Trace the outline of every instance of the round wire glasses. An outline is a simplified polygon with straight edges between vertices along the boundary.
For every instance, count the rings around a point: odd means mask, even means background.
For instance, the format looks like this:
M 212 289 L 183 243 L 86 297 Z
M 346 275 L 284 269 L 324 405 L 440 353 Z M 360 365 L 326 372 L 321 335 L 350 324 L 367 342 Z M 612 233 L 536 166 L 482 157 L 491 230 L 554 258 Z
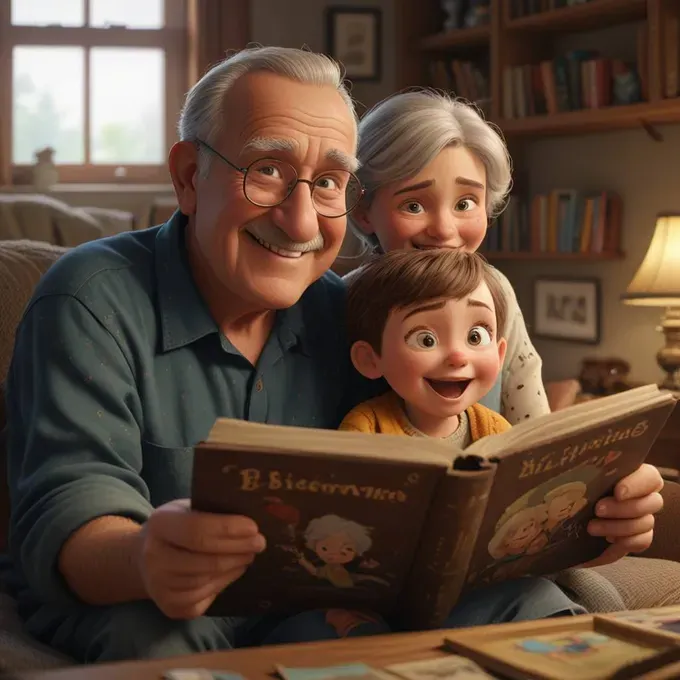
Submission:
M 289 197 L 299 183 L 309 184 L 313 206 L 319 215 L 329 218 L 339 218 L 351 212 L 359 203 L 364 194 L 364 190 L 358 178 L 351 172 L 345 169 L 333 169 L 322 172 L 311 180 L 301 179 L 293 166 L 287 162 L 279 159 L 265 158 L 256 160 L 244 168 L 234 164 L 206 143 L 198 142 L 226 163 L 243 174 L 243 192 L 248 201 L 259 207 L 273 207 L 279 205 Z

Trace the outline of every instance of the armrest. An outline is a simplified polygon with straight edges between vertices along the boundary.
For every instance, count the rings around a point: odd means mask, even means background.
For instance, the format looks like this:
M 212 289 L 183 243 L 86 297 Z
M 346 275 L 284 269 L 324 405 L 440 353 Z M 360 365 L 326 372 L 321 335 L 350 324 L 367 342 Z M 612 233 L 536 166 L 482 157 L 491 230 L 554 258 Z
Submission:
M 546 396 L 547 396 L 551 411 L 556 411 L 565 408 L 574 404 L 580 391 L 580 384 L 578 380 L 572 379 L 567 380 L 548 382 L 545 384 Z
M 665 559 L 680 562 L 680 542 L 678 538 L 678 527 L 680 523 L 680 484 L 667 481 L 661 493 L 664 500 L 664 508 L 656 517 L 654 542 L 651 547 L 641 555 L 645 557 Z

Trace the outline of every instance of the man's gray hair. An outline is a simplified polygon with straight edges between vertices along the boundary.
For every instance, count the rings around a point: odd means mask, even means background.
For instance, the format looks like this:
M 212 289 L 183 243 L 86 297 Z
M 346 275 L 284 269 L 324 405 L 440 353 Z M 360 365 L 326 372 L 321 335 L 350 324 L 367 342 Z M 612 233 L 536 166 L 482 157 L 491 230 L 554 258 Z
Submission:
M 339 64 L 326 55 L 299 49 L 273 46 L 267 47 L 258 46 L 247 48 L 235 53 L 212 67 L 189 91 L 179 118 L 178 129 L 180 141 L 195 141 L 199 139 L 212 144 L 219 135 L 224 118 L 224 104 L 228 91 L 240 77 L 249 73 L 265 71 L 302 83 L 320 86 L 330 86 L 336 88 L 348 106 L 356 125 L 357 117 L 353 101 L 343 81 L 343 73 Z M 207 172 L 210 156 L 201 148 L 199 158 L 201 173 Z
M 375 191 L 386 184 L 402 181 L 417 174 L 447 146 L 461 146 L 475 154 L 484 165 L 486 172 L 486 206 L 489 217 L 496 216 L 502 209 L 511 184 L 511 161 L 505 142 L 495 127 L 485 121 L 476 109 L 467 103 L 432 90 L 419 90 L 395 94 L 382 101 L 365 114 L 360 123 L 358 156 L 361 166 L 357 173 L 366 191 L 366 199 L 369 203 Z

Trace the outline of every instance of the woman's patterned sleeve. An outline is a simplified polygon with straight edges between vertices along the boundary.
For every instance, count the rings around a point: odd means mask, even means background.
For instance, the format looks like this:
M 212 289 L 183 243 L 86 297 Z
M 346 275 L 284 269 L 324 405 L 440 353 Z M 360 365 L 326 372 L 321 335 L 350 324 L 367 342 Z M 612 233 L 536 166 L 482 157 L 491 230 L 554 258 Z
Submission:
M 513 425 L 531 417 L 535 417 L 548 413 L 550 409 L 543 384 L 541 371 L 542 367 L 542 360 L 530 340 L 524 319 L 513 288 L 507 277 L 497 270 L 495 271 L 504 291 L 508 306 L 508 311 L 505 336 L 508 344 L 506 356 L 503 368 L 501 401 L 502 407 L 502 415 Z

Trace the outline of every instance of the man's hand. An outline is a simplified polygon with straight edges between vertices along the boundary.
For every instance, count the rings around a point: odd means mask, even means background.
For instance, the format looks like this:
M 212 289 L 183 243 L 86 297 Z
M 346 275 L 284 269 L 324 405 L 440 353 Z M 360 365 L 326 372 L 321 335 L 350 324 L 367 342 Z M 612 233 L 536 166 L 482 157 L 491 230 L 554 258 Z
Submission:
M 591 567 L 612 563 L 630 553 L 637 553 L 645 551 L 653 543 L 654 515 L 663 508 L 663 500 L 660 492 L 664 484 L 663 479 L 655 466 L 644 464 L 616 485 L 613 497 L 604 498 L 596 504 L 596 519 L 591 520 L 588 526 L 588 532 L 594 536 L 605 537 L 611 544 L 599 558 L 580 566 Z
M 154 511 L 144 526 L 141 550 L 140 568 L 147 593 L 165 615 L 174 619 L 191 619 L 203 615 L 219 593 L 243 574 L 256 555 L 265 549 L 265 540 L 252 520 L 242 516 L 202 513 L 191 510 L 189 500 L 176 500 L 161 506 Z

